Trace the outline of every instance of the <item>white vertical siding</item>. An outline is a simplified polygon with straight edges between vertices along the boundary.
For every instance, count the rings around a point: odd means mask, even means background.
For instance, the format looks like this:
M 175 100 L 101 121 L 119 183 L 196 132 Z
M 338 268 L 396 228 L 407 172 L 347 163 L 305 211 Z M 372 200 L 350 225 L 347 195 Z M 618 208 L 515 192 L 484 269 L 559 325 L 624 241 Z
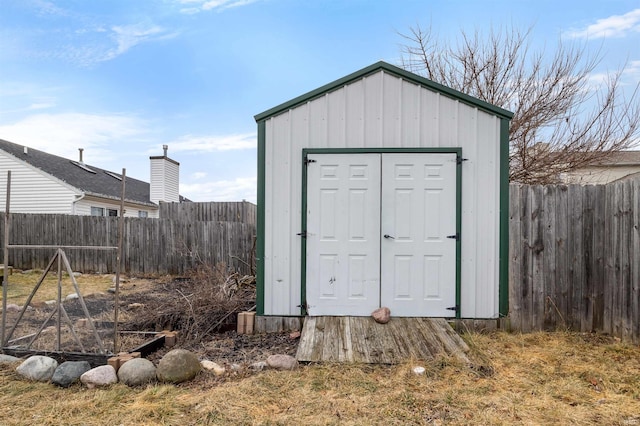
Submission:
M 150 200 L 156 204 L 160 201 L 171 202 L 179 202 L 179 165 L 162 157 L 152 157 L 150 160 Z
M 91 207 L 100 207 L 105 209 L 114 209 L 120 212 L 120 202 L 116 201 L 110 202 L 106 200 L 102 201 L 84 198 L 78 201 L 74 205 L 73 214 L 80 215 L 91 215 Z M 139 217 L 139 211 L 146 211 L 149 218 L 159 218 L 159 209 L 146 208 L 139 206 L 130 206 L 125 203 L 125 217 Z
M 7 171 L 11 169 L 11 193 L 10 208 L 11 212 L 24 213 L 71 214 L 73 202 L 80 193 L 64 183 L 29 165 L 17 160 L 12 156 L 0 151 L 0 209 L 5 212 L 7 179 Z
M 284 113 L 267 119 L 265 125 L 265 249 L 264 257 L 265 315 L 299 315 L 301 273 L 301 242 L 296 233 L 301 231 L 302 148 L 398 148 L 461 147 L 465 161 L 462 167 L 462 230 L 461 313 L 463 317 L 490 318 L 498 316 L 499 188 L 499 158 L 500 118 L 381 70 L 296 107 Z

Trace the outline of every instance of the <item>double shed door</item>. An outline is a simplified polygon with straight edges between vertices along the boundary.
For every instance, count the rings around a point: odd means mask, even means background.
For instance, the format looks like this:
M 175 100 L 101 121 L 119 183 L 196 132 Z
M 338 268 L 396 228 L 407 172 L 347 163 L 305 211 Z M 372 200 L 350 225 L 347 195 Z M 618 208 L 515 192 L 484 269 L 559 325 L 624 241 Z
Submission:
M 448 238 L 456 233 L 456 153 L 369 153 L 365 154 L 308 154 L 307 179 L 306 298 L 308 315 L 337 315 L 366 316 L 380 306 L 389 307 L 393 315 L 408 317 L 450 317 L 455 315 L 456 287 L 456 239 Z

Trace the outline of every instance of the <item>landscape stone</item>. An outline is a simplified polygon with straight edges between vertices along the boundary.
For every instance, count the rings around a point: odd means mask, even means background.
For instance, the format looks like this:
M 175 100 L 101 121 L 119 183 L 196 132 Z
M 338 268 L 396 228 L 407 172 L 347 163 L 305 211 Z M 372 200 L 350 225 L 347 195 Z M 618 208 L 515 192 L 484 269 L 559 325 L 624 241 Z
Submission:
M 21 359 L 20 358 L 9 355 L 4 354 L 0 354 L 0 363 L 15 363 L 21 361 Z
M 6 307 L 6 311 L 9 312 L 18 312 L 22 309 L 21 308 L 19 305 L 15 304 L 7 304 Z
M 81 375 L 90 370 L 91 368 L 90 364 L 86 361 L 66 361 L 59 365 L 56 369 L 51 380 L 52 383 L 62 387 L 68 387 L 80 379 Z
M 389 322 L 391 313 L 388 307 L 382 307 L 373 311 L 371 315 L 374 319 L 377 322 L 381 324 L 385 324 Z
M 277 354 L 275 355 L 271 355 L 267 358 L 266 363 L 269 367 L 274 369 L 281 370 L 295 370 L 298 366 L 298 361 L 293 357 L 289 355 L 281 354 Z
M 207 360 L 202 360 L 201 363 L 202 368 L 208 371 L 213 371 L 215 375 L 219 376 L 224 374 L 226 370 L 225 369 L 225 368 L 214 362 Z
M 162 358 L 158 364 L 157 371 L 157 378 L 161 381 L 173 383 L 179 383 L 193 379 L 200 371 L 202 367 L 196 355 L 188 350 L 182 349 L 173 349 Z
M 266 362 L 264 361 L 260 361 L 258 362 L 252 363 L 249 367 L 250 370 L 255 371 L 261 371 L 267 368 L 268 366 Z
M 90 389 L 97 387 L 106 386 L 117 383 L 118 379 L 116 374 L 116 370 L 110 365 L 103 365 L 94 368 L 88 371 L 81 375 L 80 380 L 82 383 Z
M 72 293 L 68 295 L 67 295 L 64 300 L 66 301 L 78 299 L 79 297 L 77 293 Z
M 156 367 L 150 360 L 143 358 L 134 358 L 121 365 L 117 373 L 119 381 L 129 386 L 140 386 L 152 382 L 156 380 Z
M 16 372 L 20 375 L 30 380 L 45 382 L 50 381 L 55 371 L 58 366 L 58 362 L 54 359 L 46 356 L 35 355 L 28 358 L 17 367 Z

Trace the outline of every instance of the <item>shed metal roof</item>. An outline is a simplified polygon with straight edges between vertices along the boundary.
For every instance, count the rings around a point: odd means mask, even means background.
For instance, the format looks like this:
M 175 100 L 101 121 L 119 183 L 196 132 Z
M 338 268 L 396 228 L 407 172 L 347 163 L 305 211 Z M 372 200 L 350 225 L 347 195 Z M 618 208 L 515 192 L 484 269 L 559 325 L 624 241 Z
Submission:
M 122 185 L 121 178 L 121 174 L 47 153 L 33 148 L 28 147 L 25 155 L 25 146 L 0 139 L 0 149 L 20 160 L 58 179 L 88 195 L 117 200 L 121 199 Z M 150 200 L 150 184 L 127 176 L 126 180 L 125 197 L 126 201 L 153 207 L 158 206 Z
M 277 115 L 320 96 L 344 86 L 356 80 L 360 79 L 377 72 L 382 71 L 392 74 L 419 85 L 430 89 L 480 109 L 489 113 L 508 119 L 513 118 L 513 113 L 509 111 L 453 89 L 432 81 L 428 79 L 385 62 L 381 61 L 334 81 L 323 86 L 263 112 L 254 116 L 257 123 L 271 117 Z

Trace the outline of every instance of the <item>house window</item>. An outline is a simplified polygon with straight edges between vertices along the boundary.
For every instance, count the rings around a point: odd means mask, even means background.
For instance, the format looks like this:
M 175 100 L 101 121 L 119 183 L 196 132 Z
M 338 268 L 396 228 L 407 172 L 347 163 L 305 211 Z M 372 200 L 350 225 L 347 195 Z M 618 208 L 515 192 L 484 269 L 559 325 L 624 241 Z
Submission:
M 117 217 L 118 215 L 118 211 L 115 209 L 108 209 L 108 216 L 113 217 Z
M 94 216 L 104 216 L 104 208 L 100 207 L 91 207 L 91 215 Z
M 138 217 L 141 218 L 147 218 L 148 216 L 148 212 L 146 211 L 138 211 Z

